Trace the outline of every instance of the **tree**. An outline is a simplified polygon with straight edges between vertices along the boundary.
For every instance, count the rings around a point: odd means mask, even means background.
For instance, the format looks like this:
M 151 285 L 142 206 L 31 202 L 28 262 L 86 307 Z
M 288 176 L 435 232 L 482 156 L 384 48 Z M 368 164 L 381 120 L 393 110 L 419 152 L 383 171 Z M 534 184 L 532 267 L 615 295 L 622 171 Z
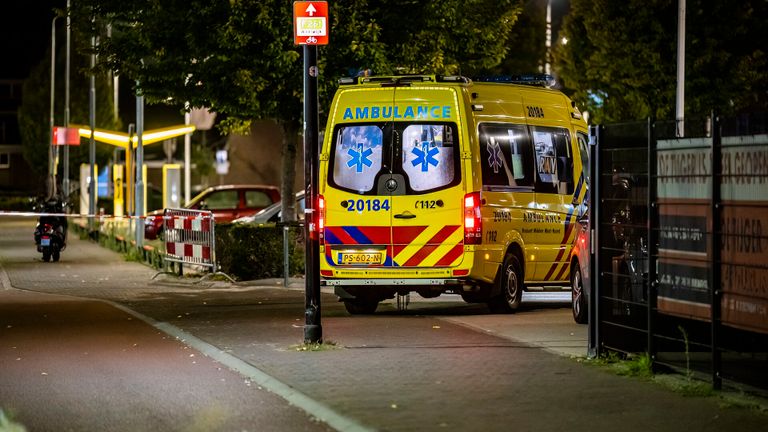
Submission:
M 643 119 L 650 116 L 661 119 L 674 116 L 676 79 L 677 0 L 631 0 L 624 2 L 605 0 L 572 0 L 570 16 L 566 17 L 562 33 L 568 37 L 569 43 L 555 50 L 555 69 L 576 102 L 593 114 L 592 118 L 599 122 Z M 687 1 L 686 35 L 686 117 L 706 115 L 713 107 L 726 114 L 748 109 L 768 109 L 768 73 L 765 42 L 768 38 L 763 20 L 768 12 L 768 4 L 760 0 L 748 0 L 737 6 L 713 0 Z
M 507 45 L 511 48 L 499 66 L 495 67 L 493 72 L 497 74 L 510 75 L 533 73 L 543 70 L 546 53 L 545 41 L 546 17 L 546 0 L 526 0 L 516 25 L 512 28 Z
M 73 21 L 83 35 L 101 35 L 106 24 L 112 24 L 112 38 L 102 38 L 98 48 L 101 70 L 117 70 L 121 75 L 137 81 L 148 102 L 188 101 L 192 107 L 207 107 L 226 117 L 223 130 L 246 132 L 251 121 L 257 119 L 275 119 L 283 130 L 282 160 L 283 174 L 282 196 L 292 196 L 295 160 L 302 121 L 302 72 L 300 50 L 292 44 L 292 3 L 284 0 L 167 0 L 160 2 L 149 0 L 83 0 L 73 3 Z M 437 2 L 410 0 L 371 1 L 363 0 L 339 0 L 330 5 L 331 45 L 320 48 L 319 63 L 321 73 L 319 84 L 321 107 L 327 106 L 336 86 L 337 78 L 362 69 L 371 69 L 378 74 L 398 72 L 451 74 L 481 71 L 496 66 L 507 52 L 506 42 L 519 10 L 518 0 L 448 0 Z M 294 201 L 285 199 L 283 213 L 288 219 L 294 215 Z
M 50 51 L 40 63 L 34 67 L 23 85 L 23 99 L 18 111 L 18 118 L 24 157 L 42 186 L 45 181 L 48 174 L 48 161 L 50 145 L 49 119 L 50 115 L 50 80 L 51 60 Z M 90 84 L 87 69 L 90 59 L 73 51 L 71 55 L 70 98 L 70 122 L 74 124 L 89 124 L 89 88 Z M 118 125 L 112 111 L 112 88 L 106 76 L 98 76 L 96 82 L 97 111 L 96 116 L 97 128 L 116 129 Z M 65 44 L 57 43 L 55 89 L 54 123 L 59 126 L 64 125 L 65 85 L 64 79 L 65 57 Z M 82 163 L 89 163 L 88 145 L 70 146 L 70 173 L 79 173 L 77 168 Z M 111 155 L 111 149 L 103 146 L 97 146 L 97 163 L 103 166 Z M 62 30 L 57 40 L 64 40 Z

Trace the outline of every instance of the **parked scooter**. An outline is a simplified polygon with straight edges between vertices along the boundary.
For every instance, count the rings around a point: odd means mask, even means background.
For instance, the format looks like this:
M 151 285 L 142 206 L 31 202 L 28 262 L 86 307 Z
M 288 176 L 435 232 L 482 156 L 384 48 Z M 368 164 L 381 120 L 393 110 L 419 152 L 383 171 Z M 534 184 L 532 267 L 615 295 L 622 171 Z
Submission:
M 61 252 L 66 248 L 67 224 L 66 216 L 55 215 L 64 213 L 64 206 L 62 202 L 53 199 L 46 202 L 42 207 L 44 215 L 40 216 L 34 233 L 34 237 L 38 252 L 43 253 L 43 261 L 48 262 L 52 259 L 55 262 L 59 261 Z

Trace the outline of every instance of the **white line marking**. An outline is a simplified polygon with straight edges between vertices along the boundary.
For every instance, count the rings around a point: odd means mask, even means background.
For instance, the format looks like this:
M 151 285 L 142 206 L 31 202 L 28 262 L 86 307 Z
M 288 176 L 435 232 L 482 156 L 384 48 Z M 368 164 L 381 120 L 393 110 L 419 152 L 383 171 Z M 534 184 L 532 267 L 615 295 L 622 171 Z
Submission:
M 247 377 L 253 382 L 263 387 L 281 397 L 291 404 L 303 410 L 310 415 L 327 424 L 338 431 L 349 432 L 360 432 L 375 431 L 375 429 L 367 427 L 298 391 L 254 366 L 168 323 L 160 322 L 130 309 L 122 305 L 106 300 L 102 300 L 107 303 L 136 317 L 180 341 L 233 370 Z
M 336 430 L 342 432 L 372 432 L 376 430 L 365 426 L 356 421 L 337 412 L 331 408 L 313 399 L 248 363 L 170 324 L 157 321 L 149 317 L 109 300 L 86 298 L 91 301 L 102 301 L 139 319 L 195 349 L 222 364 L 248 378 L 253 382 L 281 397 L 291 404 L 301 409 L 311 416 L 325 423 Z M 13 289 L 8 275 L 0 262 L 0 286 L 5 290 Z

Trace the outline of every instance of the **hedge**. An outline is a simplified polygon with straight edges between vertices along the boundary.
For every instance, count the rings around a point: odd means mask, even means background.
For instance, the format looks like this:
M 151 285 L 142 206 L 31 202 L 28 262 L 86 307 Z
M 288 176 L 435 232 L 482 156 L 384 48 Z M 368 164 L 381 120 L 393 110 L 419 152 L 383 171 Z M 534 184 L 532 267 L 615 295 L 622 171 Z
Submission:
M 32 211 L 34 204 L 36 201 L 36 197 L 26 196 L 0 195 L 0 210 L 5 211 Z
M 215 224 L 215 254 L 219 271 L 223 272 L 237 280 L 252 280 L 283 277 L 284 270 L 283 247 L 283 228 L 272 226 L 255 226 L 244 224 Z M 68 227 L 83 239 L 89 238 L 96 241 L 102 246 L 123 253 L 127 259 L 141 261 L 157 269 L 162 269 L 169 263 L 164 262 L 164 243 L 160 240 L 146 241 L 143 250 L 136 250 L 132 245 L 133 233 L 129 233 L 127 220 L 112 220 L 98 221 L 98 231 L 89 232 L 86 219 L 72 221 Z M 289 254 L 289 276 L 304 276 L 304 254 L 303 227 L 291 226 L 288 232 Z
M 253 226 L 245 224 L 216 224 L 215 229 L 215 252 L 219 270 L 239 280 L 250 280 L 283 277 L 283 227 L 267 226 Z M 297 227 L 291 227 L 288 233 L 289 255 L 290 259 L 289 266 L 290 276 L 304 275 L 304 251 L 303 228 Z

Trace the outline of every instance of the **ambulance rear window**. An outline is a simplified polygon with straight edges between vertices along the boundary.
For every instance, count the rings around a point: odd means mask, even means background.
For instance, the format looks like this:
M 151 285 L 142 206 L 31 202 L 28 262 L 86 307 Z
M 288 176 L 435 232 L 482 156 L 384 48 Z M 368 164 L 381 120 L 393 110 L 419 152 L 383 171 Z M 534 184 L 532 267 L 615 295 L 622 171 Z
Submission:
M 455 134 L 454 128 L 450 125 L 442 124 L 410 124 L 402 132 L 402 169 L 408 177 L 410 186 L 413 191 L 420 192 L 437 189 L 451 184 L 455 178 L 455 156 L 458 155 L 457 144 L 454 140 Z
M 382 156 L 383 134 L 382 128 L 378 125 L 355 125 L 357 126 L 338 127 L 335 142 L 335 150 L 333 154 L 333 175 L 332 182 L 342 188 L 363 193 L 373 190 L 375 178 L 382 166 Z
M 407 194 L 424 194 L 461 184 L 460 157 L 457 127 L 455 123 L 384 122 L 336 126 L 330 156 L 328 185 L 360 195 L 373 195 L 382 193 Z M 396 191 L 386 191 L 385 183 L 394 176 L 401 187 Z
M 510 124 L 481 124 L 479 128 L 480 150 L 483 183 L 484 187 L 493 190 L 521 187 L 533 187 L 533 169 L 531 143 L 526 126 Z

